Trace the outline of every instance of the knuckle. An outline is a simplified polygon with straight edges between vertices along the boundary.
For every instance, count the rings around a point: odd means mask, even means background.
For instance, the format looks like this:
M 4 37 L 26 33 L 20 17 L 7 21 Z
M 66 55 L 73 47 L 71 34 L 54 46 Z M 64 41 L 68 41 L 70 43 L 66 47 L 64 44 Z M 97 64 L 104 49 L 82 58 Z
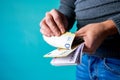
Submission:
M 49 15 L 49 12 L 46 12 L 45 16 Z
M 56 12 L 56 9 L 52 9 L 51 12 Z
M 52 30 L 55 32 L 59 30 L 54 26 L 52 26 Z
M 60 32 L 58 30 L 55 32 L 53 33 L 58 36 L 59 34 L 60 36 Z
M 52 27 L 52 32 L 56 34 L 60 31 L 55 27 Z
M 40 28 L 43 29 L 47 26 L 46 25 L 45 22 L 41 22 L 40 24 Z
M 43 19 L 39 24 L 39 26 L 41 26 L 45 24 L 45 19 Z
M 50 14 L 53 15 L 59 15 L 59 12 L 55 9 L 54 9 L 50 11 Z
M 49 16 L 47 16 L 46 19 L 47 22 L 49 22 L 53 19 Z
M 54 16 L 54 20 L 57 21 L 61 20 L 60 19 L 60 17 L 61 16 L 58 15 Z

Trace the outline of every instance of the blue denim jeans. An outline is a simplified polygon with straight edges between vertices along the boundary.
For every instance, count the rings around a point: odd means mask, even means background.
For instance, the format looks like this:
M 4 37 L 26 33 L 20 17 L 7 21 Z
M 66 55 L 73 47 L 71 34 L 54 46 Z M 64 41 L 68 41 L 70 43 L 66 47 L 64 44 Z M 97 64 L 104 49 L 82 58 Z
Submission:
M 82 61 L 80 65 L 77 65 L 76 70 L 77 68 L 76 73 L 76 80 L 120 80 L 120 60 L 118 59 L 105 58 L 101 58 L 92 56 L 87 56 L 89 55 L 84 54 L 82 58 Z

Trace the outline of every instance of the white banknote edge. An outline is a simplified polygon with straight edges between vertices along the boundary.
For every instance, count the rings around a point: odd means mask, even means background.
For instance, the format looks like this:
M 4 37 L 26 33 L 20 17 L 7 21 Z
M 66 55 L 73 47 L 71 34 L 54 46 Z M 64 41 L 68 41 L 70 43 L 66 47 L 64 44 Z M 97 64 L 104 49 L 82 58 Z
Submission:
M 58 48 L 62 48 L 71 49 L 72 44 L 75 37 L 75 34 L 70 32 L 67 32 L 58 37 L 56 36 L 48 37 L 43 35 L 43 37 L 44 41 L 45 41 L 50 45 Z
M 70 50 L 64 49 L 56 49 L 51 51 L 43 56 L 43 57 L 47 57 L 45 58 L 50 57 L 48 58 L 52 57 L 50 58 L 55 57 L 65 57 L 72 53 L 77 47 L 74 48 Z
M 72 53 L 74 56 L 71 58 L 71 55 L 68 55 L 67 57 L 64 57 L 64 58 L 53 58 L 50 63 L 51 63 L 51 65 L 53 65 L 53 66 L 69 66 L 69 65 L 77 65 L 77 64 L 80 64 L 82 60 L 82 54 L 83 54 L 82 51 L 83 51 L 84 43 L 83 43 L 78 47 L 79 49 L 77 49 L 79 51 L 75 52 L 75 54 L 74 53 Z M 70 59 L 72 59 L 71 61 Z M 72 58 L 73 58 L 73 59 Z

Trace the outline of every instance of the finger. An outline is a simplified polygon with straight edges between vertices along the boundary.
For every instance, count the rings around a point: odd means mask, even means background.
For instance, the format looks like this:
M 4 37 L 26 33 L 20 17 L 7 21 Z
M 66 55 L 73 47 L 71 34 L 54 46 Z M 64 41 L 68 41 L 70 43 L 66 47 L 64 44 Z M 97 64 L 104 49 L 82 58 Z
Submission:
M 40 32 L 45 35 L 51 36 L 55 36 L 54 35 L 48 26 L 45 22 L 45 20 L 44 20 L 40 23 L 41 29 L 40 27 Z
M 88 47 L 86 43 L 87 42 L 84 42 L 85 46 L 84 44 L 83 52 L 86 52 L 90 54 L 92 54 L 96 51 L 91 47 Z
M 41 29 L 43 23 L 45 20 L 45 18 L 43 18 L 40 22 L 39 25 Z
M 52 35 L 45 33 L 43 29 L 40 29 L 40 32 L 44 35 L 48 37 L 52 37 L 50 36 Z
M 79 32 L 75 33 L 75 37 L 82 38 L 84 37 L 82 33 L 77 33 Z
M 87 48 L 85 43 L 83 50 L 83 52 L 87 53 L 91 53 L 90 49 Z
M 62 20 L 63 20 L 62 17 L 61 15 L 60 17 L 60 13 L 54 9 L 50 12 L 53 17 L 54 20 L 61 32 L 62 33 L 66 32 L 65 31 L 65 27 L 64 24 Z
M 59 36 L 61 34 L 60 31 L 55 22 L 53 19 L 52 15 L 50 13 L 46 13 L 46 20 L 45 18 L 46 23 L 54 34 L 55 36 Z
M 76 32 L 75 33 L 76 36 L 84 37 L 85 36 L 85 32 L 83 28 L 80 29 Z
M 84 45 L 83 52 L 89 52 L 89 51 L 86 46 L 87 45 Z
M 90 55 L 94 54 L 95 51 L 92 51 L 88 49 L 84 48 L 83 47 L 83 52 L 88 53 Z

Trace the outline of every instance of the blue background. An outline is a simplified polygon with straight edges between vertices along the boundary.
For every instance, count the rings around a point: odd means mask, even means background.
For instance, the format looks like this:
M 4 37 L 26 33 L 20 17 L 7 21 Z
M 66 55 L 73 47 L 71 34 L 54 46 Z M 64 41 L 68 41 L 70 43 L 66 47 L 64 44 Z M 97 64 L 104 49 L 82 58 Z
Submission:
M 53 8 L 58 8 L 59 4 L 59 0 L 0 0 L 0 80 L 75 80 L 75 66 L 71 66 L 57 67 L 51 66 L 49 62 L 50 62 L 51 59 L 42 58 L 44 57 L 42 56 L 55 48 L 48 45 L 48 44 L 43 41 L 42 36 L 39 31 L 39 23 L 44 16 L 46 12 L 51 10 Z

